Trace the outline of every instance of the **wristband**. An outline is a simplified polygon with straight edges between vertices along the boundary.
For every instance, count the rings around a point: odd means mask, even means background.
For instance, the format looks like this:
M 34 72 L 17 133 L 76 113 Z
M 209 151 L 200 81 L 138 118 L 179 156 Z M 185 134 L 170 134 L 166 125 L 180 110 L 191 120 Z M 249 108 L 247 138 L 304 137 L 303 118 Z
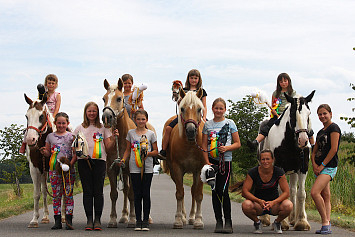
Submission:
M 321 165 L 323 165 L 325 167 L 327 166 L 322 162 Z

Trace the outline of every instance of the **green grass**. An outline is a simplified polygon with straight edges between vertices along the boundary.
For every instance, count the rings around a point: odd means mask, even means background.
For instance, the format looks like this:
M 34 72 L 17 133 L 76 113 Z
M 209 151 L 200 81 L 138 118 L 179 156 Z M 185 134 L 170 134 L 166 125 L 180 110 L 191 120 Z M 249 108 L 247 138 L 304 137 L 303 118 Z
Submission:
M 0 184 L 0 220 L 16 215 L 18 215 L 33 209 L 33 184 L 22 184 L 20 185 L 23 190 L 23 194 L 21 198 L 17 197 L 14 193 L 12 186 L 9 184 Z M 75 195 L 82 192 L 82 188 L 80 183 L 80 179 L 78 178 L 76 183 L 74 186 L 74 190 L 73 195 Z M 49 196 L 47 196 L 48 204 L 52 204 L 52 198 Z M 41 194 L 40 203 L 40 207 L 43 207 L 43 199 Z M 48 183 L 48 189 L 51 194 L 53 192 L 49 183 Z M 108 177 L 105 180 L 105 185 L 109 184 Z

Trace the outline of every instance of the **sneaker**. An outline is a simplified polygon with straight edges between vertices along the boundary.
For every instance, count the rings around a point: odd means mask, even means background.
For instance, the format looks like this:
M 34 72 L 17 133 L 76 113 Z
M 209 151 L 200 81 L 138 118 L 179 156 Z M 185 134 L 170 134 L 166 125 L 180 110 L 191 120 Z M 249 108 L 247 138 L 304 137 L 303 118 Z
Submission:
M 142 229 L 142 221 L 136 221 L 135 229 L 133 230 L 137 231 L 141 231 Z
M 226 219 L 225 221 L 225 225 L 223 231 L 223 233 L 233 233 L 232 223 L 231 219 Z
M 332 231 L 330 229 L 331 225 L 329 224 L 330 225 L 322 226 L 321 229 L 316 231 L 315 233 L 317 234 L 321 234 L 325 235 L 328 234 L 332 234 Z
M 166 150 L 161 150 L 157 156 L 158 159 L 162 160 L 166 160 Z
M 257 140 L 253 140 L 252 142 L 248 140 L 247 141 L 247 145 L 252 151 L 256 151 L 259 144 Z
M 262 225 L 261 220 L 257 221 L 259 222 L 254 222 L 254 225 L 255 229 L 254 234 L 262 234 L 263 232 L 262 231 L 262 227 L 263 223 Z
M 149 231 L 150 229 L 149 230 L 149 225 L 148 221 L 143 221 L 142 224 L 142 231 Z
M 272 225 L 273 228 L 275 233 L 280 234 L 282 234 L 281 223 L 274 221 Z
M 20 148 L 19 153 L 24 155 L 26 151 L 26 144 L 27 143 L 23 142 Z

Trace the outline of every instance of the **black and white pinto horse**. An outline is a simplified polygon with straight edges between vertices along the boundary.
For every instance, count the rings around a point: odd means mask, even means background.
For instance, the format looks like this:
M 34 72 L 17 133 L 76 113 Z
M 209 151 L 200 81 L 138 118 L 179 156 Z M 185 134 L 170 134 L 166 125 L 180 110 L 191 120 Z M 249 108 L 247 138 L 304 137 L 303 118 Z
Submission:
M 29 161 L 30 173 L 33 183 L 34 193 L 33 191 L 34 207 L 34 212 L 33 217 L 28 227 L 30 228 L 34 228 L 38 227 L 39 209 L 39 202 L 41 191 L 43 195 L 44 213 L 41 223 L 49 223 L 49 215 L 47 201 L 47 173 L 49 166 L 49 158 L 44 158 L 39 149 L 45 145 L 45 140 L 48 134 L 52 132 L 53 118 L 46 104 L 45 105 L 47 98 L 46 93 L 41 100 L 32 100 L 24 94 L 25 100 L 30 105 L 26 113 L 27 124 L 25 140 L 27 144 L 26 149 L 27 160 Z
M 309 116 L 311 112 L 308 104 L 314 96 L 315 91 L 313 91 L 306 97 L 297 97 L 293 98 L 285 94 L 287 100 L 290 104 L 287 105 L 283 113 L 277 121 L 271 128 L 268 135 L 260 145 L 258 150 L 269 149 L 274 153 L 275 159 L 275 166 L 282 167 L 286 173 L 290 175 L 289 183 L 290 189 L 290 199 L 292 202 L 294 207 L 289 217 L 290 224 L 294 225 L 294 230 L 310 230 L 310 226 L 307 220 L 307 215 L 305 209 L 305 198 L 306 200 L 305 184 L 308 168 L 310 149 L 310 145 L 308 141 L 308 132 L 311 131 L 311 124 Z M 283 229 L 288 229 L 289 227 L 288 223 L 284 222 L 283 225 Z M 269 220 L 263 223 L 269 225 Z

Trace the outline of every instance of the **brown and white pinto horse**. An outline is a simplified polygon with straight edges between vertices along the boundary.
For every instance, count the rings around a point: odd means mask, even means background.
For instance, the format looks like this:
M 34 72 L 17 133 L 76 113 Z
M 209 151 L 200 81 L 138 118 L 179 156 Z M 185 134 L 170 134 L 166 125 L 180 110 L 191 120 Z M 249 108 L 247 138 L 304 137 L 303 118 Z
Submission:
M 124 152 L 126 148 L 126 140 L 127 134 L 130 129 L 135 129 L 136 127 L 135 123 L 130 118 L 124 106 L 123 83 L 122 79 L 120 78 L 117 84 L 110 85 L 106 79 L 104 81 L 104 86 L 107 91 L 103 98 L 104 102 L 104 106 L 102 118 L 105 127 L 109 127 L 113 129 L 118 129 L 119 133 L 118 145 L 119 157 L 123 157 Z M 110 168 L 115 159 L 118 157 L 116 144 L 112 149 L 107 151 L 107 174 L 109 178 L 111 187 L 110 198 L 111 196 L 111 212 L 108 227 L 116 228 L 117 226 L 116 202 L 118 197 L 118 190 L 117 192 L 118 182 L 117 177 L 120 171 L 119 167 L 114 165 L 112 169 Z M 132 186 L 130 185 L 129 162 L 126 162 L 125 166 L 123 169 L 123 188 L 124 200 L 121 219 L 120 217 L 119 223 L 128 223 L 128 227 L 135 227 L 134 197 Z M 155 132 L 154 128 L 147 122 L 147 128 Z M 128 198 L 130 202 L 130 210 L 128 213 Z
M 26 114 L 27 122 L 27 128 L 25 140 L 27 144 L 26 151 L 27 159 L 29 162 L 31 178 L 32 178 L 34 189 L 33 195 L 34 201 L 34 212 L 33 217 L 28 227 L 30 228 L 34 228 L 38 227 L 40 193 L 42 190 L 44 207 L 44 214 L 41 223 L 49 223 L 49 215 L 47 203 L 47 174 L 49 167 L 49 158 L 45 158 L 40 152 L 39 148 L 45 146 L 45 141 L 48 134 L 52 132 L 53 118 L 46 104 L 47 96 L 45 95 L 41 101 L 38 100 L 34 101 L 25 95 L 25 99 L 29 106 Z
M 177 208 L 175 216 L 174 228 L 183 228 L 183 225 L 186 224 L 186 213 L 184 203 L 184 198 L 183 177 L 185 173 L 193 173 L 193 184 L 191 188 L 192 200 L 192 204 L 189 216 L 189 224 L 193 224 L 195 229 L 203 229 L 204 225 L 202 221 L 201 203 L 203 198 L 202 189 L 203 185 L 200 179 L 200 172 L 205 162 L 204 161 L 202 152 L 197 145 L 201 146 L 202 140 L 202 131 L 204 123 L 202 120 L 202 112 L 204 107 L 200 99 L 202 96 L 202 90 L 200 89 L 197 93 L 190 91 L 186 93 L 182 90 L 179 91 L 181 99 L 179 106 L 178 125 L 173 128 L 171 134 L 167 151 L 167 158 L 166 162 L 163 162 L 165 172 L 169 173 L 176 186 L 176 190 Z M 165 123 L 164 128 L 171 122 L 171 120 L 177 116 L 174 116 Z

